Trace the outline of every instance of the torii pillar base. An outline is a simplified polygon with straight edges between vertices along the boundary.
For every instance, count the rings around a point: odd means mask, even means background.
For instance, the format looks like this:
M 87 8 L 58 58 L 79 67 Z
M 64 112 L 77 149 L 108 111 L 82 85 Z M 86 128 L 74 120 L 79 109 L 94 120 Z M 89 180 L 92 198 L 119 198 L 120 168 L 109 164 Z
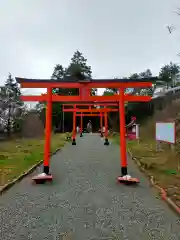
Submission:
M 109 144 L 109 142 L 107 138 L 105 138 L 105 140 L 104 145 L 108 146 Z
M 72 145 L 76 145 L 76 139 L 74 137 L 72 140 Z
M 139 180 L 137 178 L 131 177 L 129 174 L 128 176 L 127 167 L 122 167 L 121 170 L 122 176 L 117 177 L 117 182 L 119 183 L 123 183 L 127 185 L 130 185 L 139 183 Z
M 47 182 L 52 182 L 53 178 L 52 179 L 52 174 L 49 173 L 49 166 L 44 166 L 44 172 L 37 175 L 32 178 L 33 183 L 39 184 L 43 184 Z

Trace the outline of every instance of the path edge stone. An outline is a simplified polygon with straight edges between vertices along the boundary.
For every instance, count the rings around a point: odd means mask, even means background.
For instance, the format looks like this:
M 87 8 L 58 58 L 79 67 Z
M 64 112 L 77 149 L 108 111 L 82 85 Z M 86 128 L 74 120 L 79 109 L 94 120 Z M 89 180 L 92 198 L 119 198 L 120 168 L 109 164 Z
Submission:
M 180 216 L 180 207 L 178 207 L 172 199 L 167 196 L 167 192 L 161 187 L 155 183 L 154 176 L 150 175 L 140 163 L 133 155 L 129 147 L 128 149 L 127 148 L 128 152 L 128 153 L 130 156 L 134 161 L 140 170 L 142 172 L 148 177 L 150 182 L 151 186 L 157 189 L 160 193 L 162 200 L 166 202 L 177 215 Z
M 21 180 L 29 174 L 31 173 L 38 167 L 42 164 L 44 160 L 41 160 L 35 164 L 30 168 L 24 172 L 16 178 L 11 181 L 3 186 L 1 187 L 0 188 L 0 195 L 1 195 L 6 191 L 9 189 L 19 181 Z M 61 148 L 57 148 L 53 153 L 52 152 L 50 156 L 52 157 L 54 155 L 58 152 L 62 150 L 62 146 Z

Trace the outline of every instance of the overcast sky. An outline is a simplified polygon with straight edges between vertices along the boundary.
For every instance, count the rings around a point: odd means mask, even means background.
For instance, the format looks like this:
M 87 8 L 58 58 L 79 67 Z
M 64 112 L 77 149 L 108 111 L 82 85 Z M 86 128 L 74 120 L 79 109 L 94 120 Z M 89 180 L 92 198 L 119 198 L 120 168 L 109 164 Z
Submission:
M 176 0 L 0 0 L 0 44 L 1 48 L 0 55 L 0 83 L 2 85 L 10 71 L 15 78 L 15 76 L 31 78 L 49 78 L 56 64 L 68 65 L 73 54 L 77 49 L 81 51 L 88 60 L 88 64 L 92 66 L 93 77 L 99 78 L 103 77 L 110 78 L 118 76 L 128 76 L 132 73 L 142 71 L 148 68 L 150 68 L 155 76 L 162 65 L 171 61 L 178 63 L 180 61 L 176 54 L 180 51 L 180 46 L 179 42 L 180 38 L 180 17 L 174 13 L 180 5 L 180 1 Z M 169 24 L 176 24 L 177 30 L 170 36 L 166 27 Z

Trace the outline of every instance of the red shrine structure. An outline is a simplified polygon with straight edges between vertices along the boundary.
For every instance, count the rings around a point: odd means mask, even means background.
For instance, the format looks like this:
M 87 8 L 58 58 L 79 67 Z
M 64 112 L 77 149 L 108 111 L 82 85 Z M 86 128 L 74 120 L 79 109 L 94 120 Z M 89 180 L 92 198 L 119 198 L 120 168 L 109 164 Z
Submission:
M 82 80 L 75 78 L 71 77 L 60 81 L 56 80 L 51 80 L 29 79 L 24 78 L 16 77 L 17 82 L 20 84 L 21 88 L 46 88 L 48 93 L 40 96 L 21 96 L 22 101 L 31 101 L 46 102 L 46 120 L 45 135 L 44 158 L 44 164 L 43 175 L 35 177 L 34 179 L 36 182 L 41 179 L 45 180 L 52 180 L 52 175 L 49 171 L 50 165 L 50 148 L 52 121 L 52 103 L 54 102 L 71 103 L 75 104 L 86 103 L 86 104 L 91 103 L 98 105 L 98 103 L 115 103 L 119 105 L 120 131 L 120 153 L 121 177 L 118 177 L 119 182 L 124 176 L 128 176 L 127 167 L 126 141 L 125 136 L 126 132 L 125 125 L 125 108 L 124 106 L 125 102 L 146 102 L 151 101 L 151 96 L 137 96 L 126 94 L 124 90 L 128 88 L 145 88 L 152 87 L 152 82 L 157 80 L 157 77 L 146 78 L 140 79 L 86 79 Z M 92 88 L 115 88 L 119 89 L 119 93 L 115 95 L 111 96 L 91 96 L 90 92 Z M 79 96 L 61 96 L 52 94 L 52 88 L 74 88 L 79 89 Z M 76 116 L 74 113 L 74 121 Z M 132 177 L 132 181 L 134 181 Z
M 72 145 L 76 145 L 76 116 L 80 116 L 81 118 L 80 135 L 82 138 L 83 124 L 83 116 L 100 116 L 101 134 L 101 136 L 103 136 L 102 129 L 103 125 L 102 127 L 102 117 L 104 114 L 105 130 L 105 141 L 104 145 L 109 145 L 108 136 L 108 117 L 107 113 L 110 112 L 118 112 L 118 109 L 110 108 L 105 107 L 106 106 L 110 105 L 119 106 L 116 104 L 106 104 L 108 103 L 104 104 L 104 107 L 104 108 L 92 108 L 92 105 L 86 104 L 88 105 L 83 105 L 89 107 L 86 109 L 78 109 L 76 104 L 73 105 L 74 108 L 66 108 L 64 107 L 68 105 L 63 105 L 63 112 L 73 112 L 73 130 Z M 79 113 L 81 114 L 78 114 Z M 98 113 L 100 114 L 97 114 Z
M 82 111 L 80 113 L 76 112 L 76 117 L 80 116 L 80 137 L 82 137 L 83 125 L 83 117 L 88 116 L 92 117 L 97 116 L 101 117 L 100 118 L 100 136 L 103 137 L 103 116 L 104 118 L 105 128 L 105 129 L 109 127 L 105 124 L 108 123 L 108 120 L 106 119 L 105 118 L 107 118 L 107 113 L 106 116 L 103 112 L 97 113 L 92 113 L 93 112 L 89 111 L 90 113 L 85 113 Z M 79 104 L 63 104 L 63 111 L 66 112 L 67 107 L 72 107 L 73 106 L 74 108 L 82 106 L 88 107 L 89 110 L 92 108 L 97 110 L 98 109 L 94 107 L 102 107 L 104 108 L 109 106 L 113 107 L 117 107 L 119 106 L 118 103 L 87 103 L 83 103 Z M 117 108 L 115 111 L 118 111 Z M 68 108 L 67 112 L 69 110 Z M 114 110 L 114 109 L 112 110 L 113 112 Z M 72 110 L 73 112 L 75 111 L 73 110 Z M 107 145 L 109 144 L 104 144 Z M 73 108 L 69 108 L 71 109 Z M 81 109 L 83 110 L 85 109 Z

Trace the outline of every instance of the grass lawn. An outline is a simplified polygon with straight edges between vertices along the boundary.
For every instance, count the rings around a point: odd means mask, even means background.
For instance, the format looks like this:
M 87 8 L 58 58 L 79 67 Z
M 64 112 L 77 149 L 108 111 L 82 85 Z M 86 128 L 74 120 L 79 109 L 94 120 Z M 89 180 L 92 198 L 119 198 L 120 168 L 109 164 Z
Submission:
M 146 172 L 154 177 L 157 184 L 165 189 L 170 197 L 180 207 L 180 170 L 179 168 L 180 158 L 176 151 L 171 150 L 168 144 L 162 144 L 162 151 L 156 151 L 156 143 L 147 133 L 146 129 L 145 127 L 142 131 L 141 139 L 139 145 L 137 141 L 127 141 L 127 146 L 130 150 L 132 154 L 146 171 Z M 113 141 L 119 144 L 119 137 L 114 137 Z
M 32 166 L 37 163 L 41 160 L 43 159 L 44 145 L 44 139 L 19 139 L 0 143 L 0 186 L 4 186 L 3 185 L 17 177 L 27 170 Z M 65 138 L 66 134 L 52 134 L 51 143 L 51 152 L 53 152 L 58 148 L 59 148 L 63 147 L 66 141 Z

